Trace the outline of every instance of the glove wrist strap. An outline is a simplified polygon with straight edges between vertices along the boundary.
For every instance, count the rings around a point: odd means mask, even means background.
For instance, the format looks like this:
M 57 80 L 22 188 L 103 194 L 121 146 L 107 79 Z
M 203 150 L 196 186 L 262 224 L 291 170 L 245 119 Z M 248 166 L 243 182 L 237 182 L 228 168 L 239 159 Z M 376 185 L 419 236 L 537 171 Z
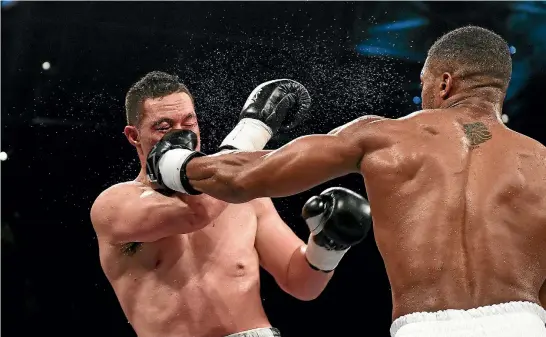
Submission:
M 162 180 L 161 183 L 168 188 L 175 191 L 187 194 L 194 195 L 200 194 L 200 192 L 196 191 L 189 183 L 185 173 L 185 167 L 189 160 L 197 156 L 203 156 L 203 154 L 199 152 L 181 148 L 177 148 L 168 151 L 162 156 L 158 164 Z
M 315 235 L 322 231 L 322 230 L 324 226 L 324 218 L 322 213 L 315 216 L 310 217 L 306 219 L 305 220 L 308 227 L 312 235 Z
M 272 132 L 271 128 L 261 121 L 256 119 L 248 118 L 242 118 L 235 128 L 231 131 L 221 144 L 219 148 L 227 148 L 236 149 L 244 151 L 254 151 L 263 149 L 272 136 Z
M 350 247 L 343 250 L 329 250 L 325 247 L 317 245 L 314 241 L 311 235 L 308 241 L 306 252 L 306 258 L 309 264 L 319 270 L 328 272 L 334 270 Z

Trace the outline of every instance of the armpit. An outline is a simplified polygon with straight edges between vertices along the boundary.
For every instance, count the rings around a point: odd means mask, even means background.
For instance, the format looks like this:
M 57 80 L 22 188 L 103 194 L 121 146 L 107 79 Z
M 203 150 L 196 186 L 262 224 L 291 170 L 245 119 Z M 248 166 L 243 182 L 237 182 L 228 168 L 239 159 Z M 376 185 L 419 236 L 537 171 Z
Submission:
M 121 245 L 120 250 L 122 254 L 128 256 L 132 256 L 142 249 L 142 243 L 140 242 L 129 242 Z

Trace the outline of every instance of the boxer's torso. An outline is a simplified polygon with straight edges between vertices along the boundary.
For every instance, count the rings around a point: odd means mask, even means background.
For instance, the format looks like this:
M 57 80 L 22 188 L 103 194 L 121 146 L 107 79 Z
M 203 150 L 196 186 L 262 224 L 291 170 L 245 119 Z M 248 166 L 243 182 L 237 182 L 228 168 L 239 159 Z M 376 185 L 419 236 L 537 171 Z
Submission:
M 538 291 L 546 278 L 546 163 L 545 148 L 536 142 L 506 128 L 496 119 L 469 110 L 452 109 L 444 111 L 426 112 L 394 122 L 390 146 L 374 152 L 363 159 L 362 168 L 373 213 L 375 238 L 385 262 L 393 293 L 393 318 L 419 311 L 434 311 L 446 309 L 465 309 L 514 300 L 538 301 Z
M 139 337 L 154 336 L 168 336 L 217 337 L 252 328 L 269 326 L 261 304 L 259 285 L 259 261 L 254 245 L 257 224 L 255 212 L 251 203 L 231 205 L 210 225 L 197 232 L 165 238 L 156 242 L 129 246 L 124 248 L 100 241 L 101 264 L 114 289 L 124 311 Z

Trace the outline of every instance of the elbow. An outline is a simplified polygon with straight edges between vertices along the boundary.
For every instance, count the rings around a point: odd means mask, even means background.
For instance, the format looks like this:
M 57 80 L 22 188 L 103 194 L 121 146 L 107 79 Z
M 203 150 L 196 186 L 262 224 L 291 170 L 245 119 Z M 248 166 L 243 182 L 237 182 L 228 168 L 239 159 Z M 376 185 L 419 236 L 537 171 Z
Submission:
M 314 300 L 319 297 L 320 293 L 301 292 L 294 295 L 293 296 L 299 300 L 304 301 L 310 301 Z
M 293 297 L 301 301 L 310 301 L 314 300 L 319 297 L 322 292 L 322 288 L 320 291 L 314 291 L 309 289 L 304 286 L 297 286 L 293 287 L 285 287 L 285 291 Z
M 316 293 L 318 294 L 313 294 L 305 296 L 301 296 L 297 298 L 300 300 L 303 301 L 310 301 L 314 300 L 319 297 L 320 293 Z
M 292 257 L 286 273 L 282 280 L 277 280 L 282 289 L 287 293 L 301 301 L 310 301 L 314 300 L 320 296 L 326 287 L 334 272 L 326 273 L 320 272 L 315 270 L 310 267 L 305 256 L 306 246 L 302 246 L 298 249 L 296 249 Z
M 310 301 L 314 300 L 320 296 L 326 287 L 328 281 L 318 281 L 312 277 L 307 277 L 300 278 L 296 278 L 281 285 L 282 289 L 293 297 L 301 301 Z

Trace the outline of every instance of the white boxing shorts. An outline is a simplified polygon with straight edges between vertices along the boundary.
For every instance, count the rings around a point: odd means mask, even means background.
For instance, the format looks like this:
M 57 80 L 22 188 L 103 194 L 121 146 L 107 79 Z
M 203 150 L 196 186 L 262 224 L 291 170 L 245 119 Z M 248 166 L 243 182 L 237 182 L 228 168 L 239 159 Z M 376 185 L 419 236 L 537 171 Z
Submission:
M 258 329 L 253 329 L 229 335 L 225 337 L 281 337 L 280 332 L 278 329 L 274 328 L 256 328 Z
M 518 301 L 480 307 L 467 310 L 446 310 L 435 312 L 421 312 L 409 314 L 398 318 L 391 325 L 390 332 L 392 337 L 517 337 L 546 337 L 546 311 L 536 303 Z

